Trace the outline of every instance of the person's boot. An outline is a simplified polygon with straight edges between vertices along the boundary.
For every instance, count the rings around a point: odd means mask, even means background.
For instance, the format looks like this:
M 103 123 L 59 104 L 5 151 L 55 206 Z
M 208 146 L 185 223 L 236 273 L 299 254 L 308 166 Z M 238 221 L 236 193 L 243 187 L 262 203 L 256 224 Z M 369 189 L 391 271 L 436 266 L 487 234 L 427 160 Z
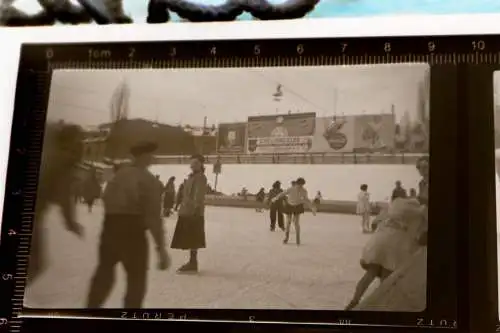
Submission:
M 196 261 L 194 261 L 190 260 L 189 262 L 180 267 L 177 271 L 177 272 L 182 273 L 194 273 L 198 272 L 198 265 Z
M 296 236 L 296 245 L 299 246 L 301 242 L 300 241 L 300 234 L 297 233 Z
M 195 273 L 198 271 L 198 267 L 197 254 L 193 254 L 193 252 L 190 257 L 190 258 L 189 262 L 179 268 L 178 271 L 180 273 Z

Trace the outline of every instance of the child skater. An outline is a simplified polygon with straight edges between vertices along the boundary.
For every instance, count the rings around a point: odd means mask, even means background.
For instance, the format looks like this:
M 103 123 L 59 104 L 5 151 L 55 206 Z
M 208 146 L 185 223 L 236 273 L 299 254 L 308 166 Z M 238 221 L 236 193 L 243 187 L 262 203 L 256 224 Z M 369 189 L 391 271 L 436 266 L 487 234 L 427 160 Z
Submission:
M 363 233 L 370 233 L 370 217 L 371 213 L 370 198 L 370 194 L 367 192 L 368 188 L 368 184 L 362 184 L 360 187 L 360 192 L 358 195 L 358 200 L 357 204 L 356 213 L 362 217 L 362 225 L 361 223 Z
M 296 243 L 298 247 L 300 244 L 300 215 L 304 213 L 304 205 L 307 204 L 310 208 L 313 214 L 316 215 L 316 208 L 308 198 L 308 193 L 304 186 L 306 181 L 302 178 L 298 178 L 294 185 L 287 190 L 281 193 L 273 199 L 273 202 L 278 200 L 282 197 L 287 196 L 287 201 L 285 209 L 285 213 L 287 217 L 284 244 L 288 244 L 290 229 L 293 221 L 296 233 Z

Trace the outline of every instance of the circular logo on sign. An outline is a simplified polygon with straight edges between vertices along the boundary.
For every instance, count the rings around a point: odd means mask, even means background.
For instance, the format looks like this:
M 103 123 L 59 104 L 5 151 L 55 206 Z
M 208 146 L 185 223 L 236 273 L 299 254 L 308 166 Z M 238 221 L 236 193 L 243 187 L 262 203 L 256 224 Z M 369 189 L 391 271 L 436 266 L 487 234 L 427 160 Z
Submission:
M 288 132 L 286 128 L 282 126 L 277 126 L 277 127 L 273 129 L 271 133 L 271 137 L 286 137 L 288 136 Z
M 347 136 L 342 133 L 339 132 L 335 133 L 331 133 L 327 140 L 329 145 L 331 149 L 338 150 L 339 150 L 345 147 L 347 143 Z

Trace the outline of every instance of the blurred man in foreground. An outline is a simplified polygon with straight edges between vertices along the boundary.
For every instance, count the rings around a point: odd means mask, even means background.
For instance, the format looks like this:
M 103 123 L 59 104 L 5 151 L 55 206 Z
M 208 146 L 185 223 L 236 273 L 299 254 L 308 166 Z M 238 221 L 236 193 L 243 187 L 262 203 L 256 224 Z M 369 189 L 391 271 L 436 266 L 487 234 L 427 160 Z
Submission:
M 116 264 L 122 263 L 127 275 L 127 288 L 124 303 L 124 308 L 141 308 L 145 296 L 147 285 L 147 273 L 149 261 L 149 246 L 146 231 L 149 230 L 154 240 L 159 258 L 159 270 L 168 269 L 170 260 L 165 245 L 165 237 L 161 215 L 161 189 L 158 185 L 158 181 L 148 169 L 153 160 L 153 154 L 157 146 L 153 143 L 142 143 L 133 147 L 131 151 L 134 161 L 132 165 L 121 167 L 107 186 L 103 197 L 105 210 L 105 214 L 99 247 L 98 266 L 92 280 L 87 303 L 87 308 L 100 308 L 109 295 L 114 283 Z

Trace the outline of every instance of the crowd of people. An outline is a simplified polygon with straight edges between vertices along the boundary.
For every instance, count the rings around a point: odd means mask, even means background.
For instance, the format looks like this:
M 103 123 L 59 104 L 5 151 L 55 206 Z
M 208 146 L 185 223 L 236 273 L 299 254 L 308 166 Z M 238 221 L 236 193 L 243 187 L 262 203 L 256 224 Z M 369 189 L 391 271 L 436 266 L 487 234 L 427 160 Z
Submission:
M 43 228 L 38 227 L 43 223 L 43 213 L 51 203 L 61 207 L 67 230 L 79 236 L 83 236 L 83 229 L 76 219 L 74 209 L 76 201 L 84 200 L 91 212 L 95 199 L 102 198 L 104 209 L 103 224 L 98 251 L 98 262 L 92 278 L 87 300 L 87 308 L 98 308 L 103 305 L 113 286 L 115 266 L 121 262 L 127 274 L 127 287 L 124 303 L 124 308 L 141 308 L 146 293 L 149 258 L 147 231 L 152 235 L 158 260 L 158 269 L 165 270 L 170 266 L 162 216 L 169 216 L 177 210 L 177 221 L 170 248 L 187 250 L 189 254 L 187 262 L 178 268 L 178 273 L 194 273 L 198 271 L 198 250 L 206 247 L 205 228 L 205 197 L 209 189 L 205 174 L 204 157 L 200 155 L 191 155 L 190 166 L 191 172 L 175 192 L 175 177 L 170 177 L 165 185 L 149 171 L 157 144 L 145 142 L 130 148 L 133 159 L 132 164 L 114 168 L 113 175 L 102 190 L 95 171 L 90 171 L 86 181 L 80 183 L 75 193 L 73 172 L 79 160 L 77 145 L 79 134 L 76 128 L 68 128 L 58 134 L 59 140 L 52 141 L 53 149 L 44 149 L 29 268 L 28 284 L 37 278 L 46 266 L 46 259 L 43 254 Z M 425 157 L 418 161 L 417 168 L 421 176 L 418 192 L 410 190 L 410 194 L 397 182 L 389 206 L 375 218 L 377 226 L 363 250 L 360 263 L 365 273 L 358 283 L 352 299 L 346 309 L 353 309 L 358 304 L 369 285 L 378 277 L 382 281 L 404 263 L 408 261 L 419 246 L 427 246 L 427 219 L 429 159 Z M 300 218 L 308 207 L 314 215 L 322 199 L 320 191 L 311 202 L 303 178 L 298 178 L 286 189 L 282 189 L 280 181 L 275 181 L 266 196 L 264 188 L 257 195 L 257 200 L 269 209 L 270 230 L 275 231 L 276 225 L 286 233 L 282 243 L 288 244 L 292 223 L 295 229 L 296 244 L 301 245 Z M 371 207 L 367 185 L 363 184 L 358 198 L 357 213 L 362 217 L 362 232 L 370 231 Z

